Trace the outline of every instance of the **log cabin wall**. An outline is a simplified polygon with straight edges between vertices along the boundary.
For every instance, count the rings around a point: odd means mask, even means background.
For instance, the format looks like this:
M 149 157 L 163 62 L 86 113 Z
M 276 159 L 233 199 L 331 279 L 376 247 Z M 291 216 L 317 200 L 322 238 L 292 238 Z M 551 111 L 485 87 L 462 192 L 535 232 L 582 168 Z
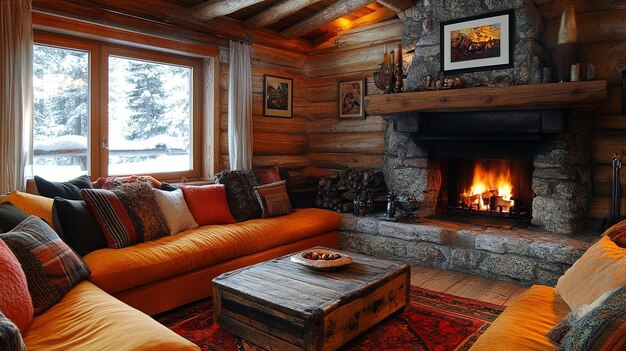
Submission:
M 546 34 L 546 45 L 553 53 L 556 46 L 561 14 L 564 6 L 571 4 L 575 7 L 578 33 L 578 41 L 582 59 L 583 67 L 588 63 L 593 63 L 596 68 L 595 79 L 605 80 L 609 81 L 609 100 L 597 106 L 593 136 L 592 155 L 593 199 L 588 215 L 593 226 L 609 215 L 611 192 L 611 154 L 616 153 L 626 158 L 626 116 L 621 115 L 622 71 L 626 69 L 626 9 L 616 8 L 612 1 L 602 0 L 595 1 L 573 0 L 535 0 L 544 18 Z M 621 215 L 626 216 L 626 191 L 622 190 Z M 626 176 L 622 169 L 622 189 L 626 189 Z
M 366 78 L 366 95 L 383 93 L 373 83 L 373 72 L 382 61 L 385 45 L 390 52 L 400 42 L 403 31 L 403 21 L 393 20 L 379 24 L 352 30 L 330 42 L 321 45 L 308 56 L 307 74 L 310 78 L 310 85 L 305 94 L 311 105 L 311 111 L 309 118 L 308 134 L 310 143 L 307 157 L 311 165 L 304 171 L 305 175 L 314 178 L 330 174 L 347 167 L 370 168 L 381 169 L 383 163 L 386 122 L 381 115 L 367 115 L 365 119 L 339 119 L 338 83 L 342 80 Z
M 308 145 L 307 129 L 309 112 L 309 102 L 304 95 L 309 84 L 309 79 L 304 76 L 304 69 L 307 59 L 305 55 L 272 48 L 253 43 L 251 53 L 253 104 L 253 168 L 259 168 L 279 165 L 282 175 L 289 175 L 290 185 L 298 187 L 302 182 L 302 170 L 308 166 L 309 162 L 306 156 Z M 263 75 L 272 75 L 293 79 L 294 93 L 292 118 L 268 117 L 263 116 Z M 220 137 L 220 159 L 219 170 L 229 169 L 228 152 L 228 91 L 229 77 L 228 50 L 222 49 L 220 56 L 220 83 L 219 87 L 220 121 L 219 131 Z

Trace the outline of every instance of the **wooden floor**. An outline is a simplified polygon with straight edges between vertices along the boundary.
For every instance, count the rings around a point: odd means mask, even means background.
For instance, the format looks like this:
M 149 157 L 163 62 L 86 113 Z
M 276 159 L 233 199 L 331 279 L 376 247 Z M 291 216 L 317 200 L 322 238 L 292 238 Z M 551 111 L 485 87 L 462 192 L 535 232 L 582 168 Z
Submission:
M 482 301 L 500 305 L 508 306 L 522 293 L 526 291 L 529 287 L 515 283 L 496 280 L 483 277 L 418 265 L 411 266 L 411 285 L 420 287 L 431 290 Z

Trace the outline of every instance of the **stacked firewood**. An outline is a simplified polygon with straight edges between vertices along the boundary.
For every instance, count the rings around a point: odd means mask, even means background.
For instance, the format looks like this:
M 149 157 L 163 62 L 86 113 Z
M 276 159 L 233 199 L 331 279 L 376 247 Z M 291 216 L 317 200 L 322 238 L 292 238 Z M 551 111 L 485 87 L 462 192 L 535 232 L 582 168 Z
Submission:
M 358 195 L 360 191 L 367 191 L 371 192 L 374 205 L 377 209 L 383 202 L 382 207 L 386 204 L 386 195 L 387 191 L 383 175 L 382 170 L 368 169 L 348 168 L 327 177 L 322 177 L 319 181 L 317 195 L 315 201 L 315 205 L 320 208 L 329 209 L 338 212 L 352 212 L 354 208 L 354 200 Z

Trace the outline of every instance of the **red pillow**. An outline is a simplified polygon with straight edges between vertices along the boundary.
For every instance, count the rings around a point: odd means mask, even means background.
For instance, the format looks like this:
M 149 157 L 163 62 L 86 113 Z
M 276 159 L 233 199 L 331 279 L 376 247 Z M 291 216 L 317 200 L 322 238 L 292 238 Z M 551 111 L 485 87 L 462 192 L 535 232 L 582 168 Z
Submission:
M 281 180 L 279 172 L 279 169 L 277 165 L 276 165 L 266 169 L 259 169 L 255 170 L 261 177 L 262 180 L 264 184 L 269 184 L 277 182 Z
M 3 284 L 0 284 L 0 311 L 14 323 L 15 323 L 22 332 L 33 318 L 34 310 L 32 300 L 29 291 L 25 274 L 21 267 L 20 263 L 4 241 L 0 239 L 0 280 Z
M 184 196 L 185 201 L 195 221 L 201 226 L 215 224 L 229 224 L 236 223 L 229 209 L 228 202 L 226 195 L 225 185 L 214 185 L 194 186 L 190 185 L 180 186 Z

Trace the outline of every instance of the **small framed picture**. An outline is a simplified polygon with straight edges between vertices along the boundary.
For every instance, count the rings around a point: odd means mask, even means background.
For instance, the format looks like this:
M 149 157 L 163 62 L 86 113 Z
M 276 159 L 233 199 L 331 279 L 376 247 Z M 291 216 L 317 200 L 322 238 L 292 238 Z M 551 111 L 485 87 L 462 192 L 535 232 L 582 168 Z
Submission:
M 363 104 L 363 100 L 365 92 L 365 78 L 352 80 L 339 81 L 338 94 L 339 92 L 339 118 L 364 118 L 365 116 Z
M 513 67 L 513 55 L 514 45 L 513 41 L 514 19 L 514 10 L 508 10 L 499 12 L 442 22 L 440 24 L 441 37 L 440 42 L 440 51 L 441 71 L 447 75 L 478 71 L 509 68 Z
M 292 117 L 293 103 L 293 79 L 267 75 L 263 75 L 263 112 L 264 116 L 290 118 Z

